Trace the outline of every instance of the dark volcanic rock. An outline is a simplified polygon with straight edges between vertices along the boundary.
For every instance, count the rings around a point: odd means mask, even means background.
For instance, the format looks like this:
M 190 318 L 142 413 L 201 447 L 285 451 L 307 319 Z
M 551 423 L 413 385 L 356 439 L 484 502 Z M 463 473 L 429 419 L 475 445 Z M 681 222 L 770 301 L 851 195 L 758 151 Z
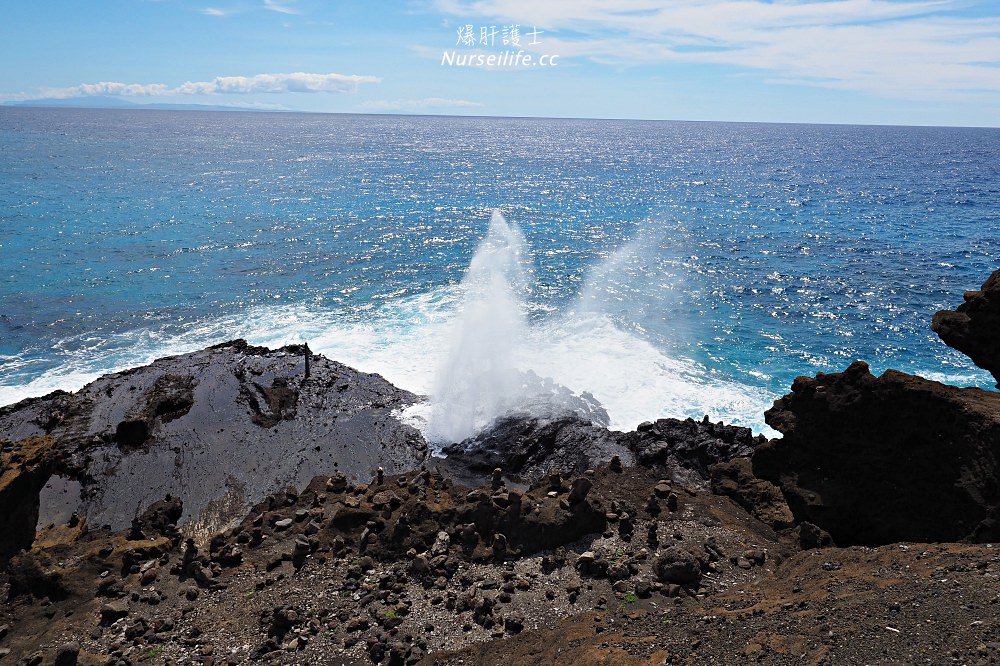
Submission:
M 707 421 L 663 419 L 641 425 L 636 431 L 625 433 L 610 430 L 590 423 L 572 412 L 546 418 L 515 414 L 501 418 L 478 436 L 443 450 L 456 462 L 482 474 L 501 467 L 506 475 L 534 483 L 552 468 L 575 474 L 596 466 L 611 463 L 612 469 L 638 464 L 664 469 L 690 483 L 699 485 L 708 480 L 711 465 L 736 457 L 750 455 L 757 441 L 749 429 Z
M 815 378 L 798 377 L 790 393 L 775 403 L 765 416 L 768 423 L 785 435 L 758 447 L 753 457 L 753 474 L 780 486 L 797 521 L 807 521 L 827 531 L 838 545 L 875 545 L 903 541 L 1000 540 L 1000 394 L 974 389 L 960 389 L 890 370 L 876 379 L 865 363 L 855 362 L 844 373 L 820 374 Z
M 709 467 L 736 457 L 750 455 L 758 442 L 749 428 L 710 422 L 707 416 L 701 421 L 696 421 L 690 418 L 683 420 L 669 418 L 643 424 L 633 433 L 629 433 L 628 443 L 639 463 L 649 467 L 662 466 L 680 468 L 696 472 L 700 481 L 710 477 Z
M 684 585 L 698 582 L 702 577 L 701 565 L 698 560 L 693 554 L 679 546 L 670 546 L 657 559 L 654 565 L 657 576 L 660 582 Z
M 579 473 L 598 464 L 605 464 L 616 455 L 632 465 L 633 458 L 625 443 L 624 435 L 590 423 L 574 413 L 564 413 L 548 418 L 516 414 L 503 417 L 477 436 L 443 449 L 448 457 L 474 471 L 486 474 L 497 468 L 502 468 L 505 474 L 529 482 L 534 482 L 556 467 L 566 473 Z
M 967 355 L 980 367 L 992 373 L 1000 389 L 1000 269 L 990 276 L 979 291 L 969 291 L 964 294 L 965 302 L 953 311 L 943 310 L 935 313 L 931 327 L 945 343 Z
M 23 508 L 17 520 L 32 523 L 30 507 L 53 470 L 82 484 L 78 506 L 68 507 L 93 526 L 108 524 L 117 529 L 130 525 L 137 511 L 169 495 L 183 502 L 182 522 L 189 521 L 204 535 L 221 528 L 269 493 L 291 484 L 304 486 L 315 474 L 339 470 L 354 480 L 367 479 L 379 465 L 394 473 L 419 467 L 427 449 L 418 431 L 396 420 L 392 412 L 417 400 L 377 375 L 362 373 L 319 356 L 311 356 L 310 377 L 305 378 L 305 346 L 269 350 L 238 340 L 191 353 L 157 360 L 150 365 L 102 377 L 72 395 L 62 392 L 0 408 L 0 440 L 20 451 L 26 438 L 49 435 L 58 443 L 51 461 L 36 466 L 39 472 L 23 476 L 17 502 Z M 56 508 L 43 505 L 34 513 L 42 524 L 56 520 Z M 149 516 L 157 533 L 173 515 Z M 2 529 L 2 534 L 22 534 L 23 530 Z M 5 540 L 23 546 L 23 536 Z M 13 514 L 5 510 L 0 513 L 4 520 Z
M 716 494 L 728 496 L 760 520 L 777 531 L 794 526 L 794 518 L 779 488 L 773 483 L 756 477 L 753 472 L 751 459 L 744 457 L 738 457 L 729 461 L 717 464 L 711 468 L 712 490 Z

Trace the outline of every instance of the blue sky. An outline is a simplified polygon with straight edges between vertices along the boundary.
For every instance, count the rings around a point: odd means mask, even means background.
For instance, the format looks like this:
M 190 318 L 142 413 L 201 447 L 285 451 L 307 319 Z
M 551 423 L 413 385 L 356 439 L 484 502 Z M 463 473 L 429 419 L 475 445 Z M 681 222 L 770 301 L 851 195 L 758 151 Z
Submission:
M 477 115 L 1000 126 L 1000 3 L 990 0 L 418 0 L 407 2 L 291 0 L 187 0 L 3 1 L 0 5 L 0 101 L 114 95 L 136 103 L 210 104 L 327 112 L 390 112 Z M 470 26 L 474 44 L 460 38 L 461 27 Z

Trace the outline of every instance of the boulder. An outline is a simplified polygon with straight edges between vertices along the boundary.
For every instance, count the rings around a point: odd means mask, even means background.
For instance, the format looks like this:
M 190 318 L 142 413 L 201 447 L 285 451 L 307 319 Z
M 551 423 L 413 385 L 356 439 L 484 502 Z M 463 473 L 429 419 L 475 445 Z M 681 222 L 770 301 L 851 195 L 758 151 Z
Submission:
M 751 455 L 756 445 L 764 440 L 757 440 L 749 428 L 710 422 L 707 416 L 702 420 L 667 418 L 644 424 L 644 428 L 627 435 L 627 442 L 639 463 L 647 467 L 660 466 L 686 470 L 694 475 L 687 475 L 684 480 L 695 483 L 707 480 L 710 476 L 709 468 L 716 463 L 727 461 L 735 457 Z
M 654 568 L 658 579 L 662 583 L 684 585 L 696 583 L 700 581 L 702 577 L 701 565 L 697 558 L 687 550 L 679 546 L 671 546 L 658 556 L 654 564 Z

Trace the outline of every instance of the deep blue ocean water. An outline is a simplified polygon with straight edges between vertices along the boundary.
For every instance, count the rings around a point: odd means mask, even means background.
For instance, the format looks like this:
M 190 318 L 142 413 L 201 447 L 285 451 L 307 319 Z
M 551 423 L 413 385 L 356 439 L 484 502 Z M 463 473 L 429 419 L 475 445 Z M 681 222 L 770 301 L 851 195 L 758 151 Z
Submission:
M 1000 265 L 1000 130 L 714 123 L 8 108 L 0 107 L 0 405 L 60 388 L 74 390 L 98 375 L 238 336 L 267 345 L 308 341 L 312 348 L 422 394 L 430 391 L 461 302 L 459 284 L 495 208 L 520 227 L 528 248 L 529 279 L 520 292 L 531 329 L 518 354 L 518 365 L 601 400 L 618 428 L 659 416 L 711 416 L 762 429 L 762 411 L 800 375 L 843 370 L 855 358 L 959 385 L 993 386 L 992 378 L 938 340 L 928 327 L 935 310 L 954 307 Z

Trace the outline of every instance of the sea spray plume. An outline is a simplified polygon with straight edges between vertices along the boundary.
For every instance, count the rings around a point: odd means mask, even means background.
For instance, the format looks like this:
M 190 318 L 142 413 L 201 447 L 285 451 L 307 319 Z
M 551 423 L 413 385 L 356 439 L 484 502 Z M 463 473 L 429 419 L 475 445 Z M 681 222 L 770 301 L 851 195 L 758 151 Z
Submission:
M 521 375 L 514 367 L 513 354 L 523 337 L 526 325 L 519 294 L 526 288 L 525 240 L 517 225 L 506 221 L 499 211 L 493 211 L 487 234 L 478 247 L 462 282 L 463 304 L 456 321 L 449 353 L 438 373 L 434 384 L 432 408 L 427 430 L 428 440 L 436 442 L 457 442 L 473 435 L 498 416 L 508 411 L 517 403 L 522 387 Z

